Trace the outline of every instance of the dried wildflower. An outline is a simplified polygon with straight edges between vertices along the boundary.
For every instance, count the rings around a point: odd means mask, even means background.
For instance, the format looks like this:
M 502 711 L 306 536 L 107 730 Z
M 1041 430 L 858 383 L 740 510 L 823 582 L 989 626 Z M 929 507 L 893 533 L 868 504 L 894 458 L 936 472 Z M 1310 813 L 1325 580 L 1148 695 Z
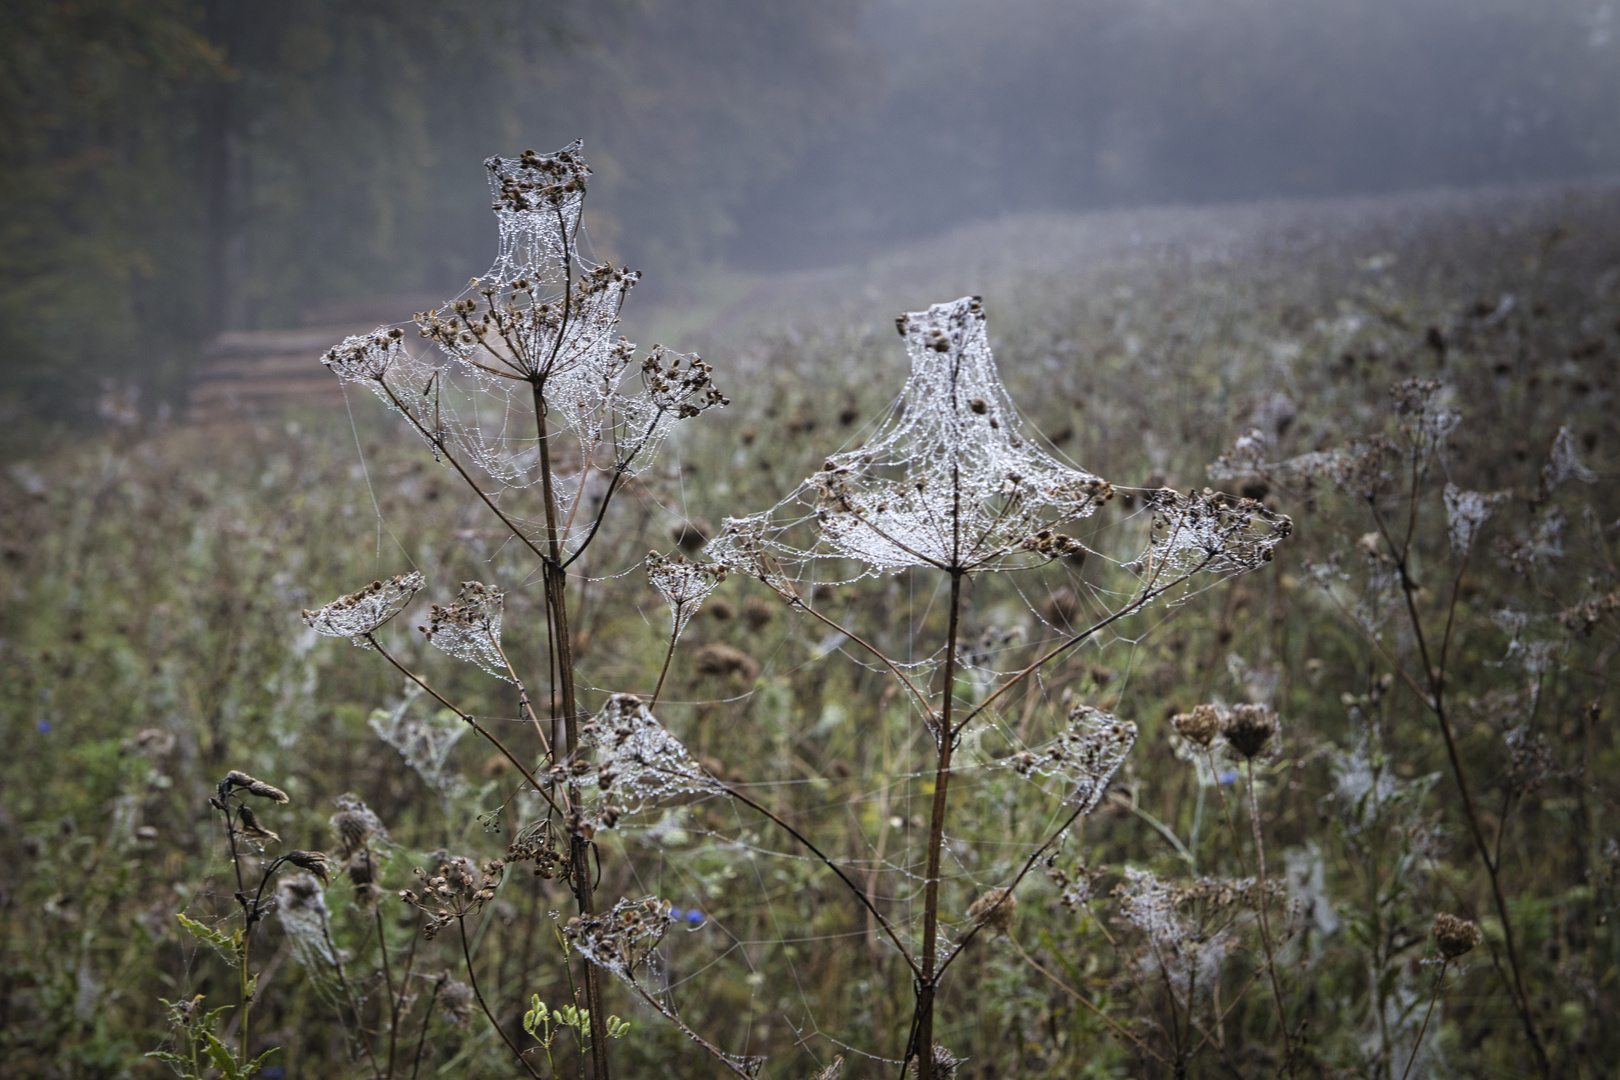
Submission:
M 974 926 L 985 927 L 998 933 L 1004 933 L 1010 930 L 1016 915 L 1017 901 L 1008 888 L 993 888 L 985 892 L 972 903 L 967 913 Z
M 591 962 L 625 980 L 632 982 L 639 971 L 656 964 L 656 949 L 674 920 L 670 902 L 652 897 L 638 901 L 622 899 L 606 914 L 577 916 L 569 920 L 563 931 L 574 949 Z
M 1552 748 L 1543 733 L 1531 730 L 1530 725 L 1526 723 L 1509 730 L 1504 737 L 1512 756 L 1507 778 L 1510 788 L 1521 796 L 1531 794 L 1542 786 L 1554 763 Z
M 653 803 L 683 795 L 706 795 L 722 793 L 723 787 L 703 770 L 683 745 L 660 724 L 640 698 L 622 693 L 610 698 L 598 715 L 581 728 L 581 747 L 596 763 L 585 772 L 600 794 L 596 817 L 599 825 L 610 828 L 609 817 L 616 821 L 620 813 L 633 813 Z
M 344 863 L 344 870 L 355 891 L 355 903 L 367 912 L 374 910 L 384 894 L 378 882 L 378 867 L 372 852 L 368 850 L 359 850 Z
M 320 879 L 323 884 L 328 881 L 328 859 L 324 853 L 315 851 L 293 850 L 283 857 L 288 862 L 305 870 Z
M 955 1080 L 960 1066 L 966 1059 L 958 1059 L 944 1046 L 935 1044 L 932 1049 L 933 1076 L 941 1080 Z M 920 1062 L 914 1062 L 911 1071 L 913 1075 L 920 1075 Z
M 428 623 L 418 628 L 435 647 L 458 659 L 475 664 L 487 672 L 505 681 L 513 681 L 506 665 L 500 643 L 504 596 L 502 592 L 476 581 L 463 582 L 455 602 L 447 605 L 432 605 Z
M 338 959 L 329 932 L 329 912 L 324 899 L 323 877 L 319 879 L 312 873 L 282 875 L 278 882 L 276 894 L 276 911 L 278 920 L 287 934 L 299 963 L 312 972 L 320 972 L 336 964 Z
M 1593 484 L 1598 480 L 1597 475 L 1579 461 L 1574 437 L 1567 426 L 1561 426 L 1549 453 L 1549 460 L 1541 471 L 1541 490 L 1544 498 L 1566 480 L 1573 479 L 1586 484 Z
M 1151 538 L 1147 554 L 1135 564 L 1138 573 L 1151 582 L 1196 573 L 1231 575 L 1251 571 L 1273 560 L 1273 549 L 1292 532 L 1292 520 L 1251 499 L 1238 498 L 1206 488 L 1201 492 L 1184 494 L 1165 488 L 1146 493 L 1143 499 L 1152 513 Z
M 465 982 L 455 981 L 447 984 L 439 991 L 438 1004 L 442 1014 L 455 1025 L 465 1025 L 471 1018 L 476 1002 L 475 995 L 471 986 Z
M 347 860 L 367 846 L 374 840 L 387 840 L 387 831 L 380 819 L 358 796 L 352 793 L 347 793 L 334 800 L 339 811 L 328 820 L 336 841 L 337 859 Z
M 430 875 L 419 867 L 415 872 L 421 883 L 421 890 L 404 889 L 399 893 L 400 899 L 430 916 L 423 935 L 430 940 L 454 920 L 478 913 L 493 896 L 500 883 L 504 860 L 496 859 L 479 868 L 469 859 L 440 852 L 436 872 Z
M 649 579 L 670 607 L 672 624 L 671 635 L 678 640 L 686 625 L 707 597 L 726 579 L 725 567 L 694 564 L 679 554 L 664 556 L 654 551 L 648 553 L 645 561 Z
M 1449 535 L 1453 550 L 1460 558 L 1468 555 L 1485 521 L 1489 518 L 1494 506 L 1506 498 L 1506 494 L 1501 492 L 1487 494 L 1459 489 L 1449 482 L 1444 489 L 1444 499 L 1447 511 Z
M 280 841 L 279 835 L 261 825 L 251 807 L 244 805 L 239 808 L 237 821 L 240 834 L 248 839 L 264 843 L 271 843 Z
M 1466 954 L 1478 945 L 1481 939 L 1481 934 L 1474 922 L 1446 913 L 1438 913 L 1433 920 L 1432 931 L 1442 956 L 1448 961 L 1454 960 Z
M 1225 713 L 1214 704 L 1198 704 L 1190 713 L 1178 713 L 1172 719 L 1172 725 L 1181 737 L 1201 749 L 1209 750 L 1220 733 L 1225 719 Z
M 1402 429 L 1414 445 L 1428 444 L 1431 448 L 1441 445 L 1444 439 L 1461 421 L 1461 413 L 1444 407 L 1444 402 L 1451 396 L 1451 388 L 1438 381 L 1409 378 L 1391 386 L 1390 393 L 1395 413 L 1401 420 Z
M 832 1061 L 814 1074 L 809 1080 L 842 1080 L 844 1073 L 844 1058 L 840 1055 L 835 1057 Z
M 1573 631 L 1578 630 L 1589 636 L 1593 633 L 1601 620 L 1606 616 L 1620 610 L 1620 590 L 1612 590 L 1606 594 L 1590 598 L 1565 610 L 1559 614 L 1558 619 L 1565 628 Z
M 362 648 L 372 648 L 366 638 L 398 614 L 424 585 L 426 581 L 418 571 L 384 580 L 375 581 L 369 586 L 316 609 L 302 611 L 302 618 L 309 627 L 322 635 L 345 638 Z
M 1070 785 L 1068 800 L 1077 804 L 1085 814 L 1093 811 L 1101 800 L 1113 776 L 1135 742 L 1137 731 L 1135 723 L 1120 720 L 1111 714 L 1085 705 L 1077 705 L 1069 711 L 1066 728 L 1047 745 L 1035 751 L 1026 751 L 1013 755 L 1008 761 L 1018 774 L 1028 777 L 1035 775 L 1060 778 Z
M 1266 706 L 1258 704 L 1240 704 L 1233 708 L 1224 723 L 1221 733 L 1230 749 L 1243 760 L 1252 761 L 1266 753 L 1280 729 L 1275 714 Z
M 263 782 L 237 770 L 231 770 L 220 784 L 222 794 L 233 788 L 246 789 L 249 794 L 268 799 L 278 803 L 287 803 L 289 799 L 285 792 L 267 783 Z
M 971 296 L 904 316 L 898 322 L 912 361 L 912 374 L 888 423 L 860 448 L 828 457 L 825 466 L 771 512 L 728 521 L 709 549 L 713 559 L 756 577 L 772 579 L 776 568 L 826 558 L 854 560 L 869 574 L 889 574 L 914 566 L 988 569 L 1010 562 L 1041 563 L 1067 550 L 1073 542 L 1055 531 L 1061 524 L 1089 516 L 1114 494 L 1111 485 L 1095 475 L 1060 463 L 1022 431 L 1022 423 L 999 378 L 988 343 L 982 303 Z M 792 530 L 807 508 L 814 516 L 815 539 L 796 542 Z
M 742 609 L 741 616 L 744 626 L 751 632 L 757 634 L 775 618 L 775 609 L 773 605 L 759 597 L 753 595 L 745 600 Z
M 718 678 L 742 677 L 743 681 L 751 683 L 759 676 L 760 668 L 758 661 L 741 650 L 724 643 L 714 642 L 700 647 L 693 655 L 693 666 L 699 675 Z

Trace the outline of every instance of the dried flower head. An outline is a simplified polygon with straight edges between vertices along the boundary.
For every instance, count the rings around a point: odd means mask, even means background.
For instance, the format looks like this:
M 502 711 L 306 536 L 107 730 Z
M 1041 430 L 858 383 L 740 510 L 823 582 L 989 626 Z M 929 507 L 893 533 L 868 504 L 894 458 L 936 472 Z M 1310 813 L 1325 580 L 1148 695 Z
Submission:
M 324 876 L 318 879 L 313 873 L 283 874 L 278 881 L 276 893 L 276 914 L 293 947 L 293 951 L 299 962 L 313 973 L 320 973 L 335 965 L 337 958 L 329 931 L 329 912 L 324 899 Z
M 336 841 L 336 853 L 339 860 L 347 860 L 366 847 L 374 840 L 387 840 L 387 831 L 380 819 L 358 796 L 352 793 L 346 793 L 335 800 L 338 811 L 328 820 Z
M 697 612 L 704 601 L 726 579 L 725 567 L 712 564 L 705 565 L 692 563 L 679 553 L 665 556 L 651 550 L 646 557 L 645 563 L 650 581 L 663 597 L 671 612 L 672 637 L 678 640 L 692 616 Z
M 234 789 L 244 789 L 250 794 L 280 803 L 287 803 L 289 799 L 285 792 L 269 784 L 256 779 L 238 770 L 231 770 L 218 787 L 222 796 L 228 794 Z
M 1223 710 L 1214 705 L 1206 703 L 1195 706 L 1191 712 L 1176 714 L 1171 721 L 1174 728 L 1181 737 L 1201 749 L 1209 750 L 1220 733 L 1225 718 Z
M 475 1006 L 475 997 L 472 987 L 465 982 L 455 981 L 447 984 L 439 991 L 438 1002 L 442 1014 L 453 1023 L 464 1026 L 471 1017 Z
M 359 647 L 371 648 L 367 638 L 401 611 L 424 585 L 426 581 L 418 571 L 384 580 L 375 581 L 365 588 L 313 610 L 306 609 L 302 613 L 303 621 L 318 633 L 328 636 L 346 638 Z
M 1241 759 L 1251 761 L 1266 753 L 1280 729 L 1275 714 L 1266 706 L 1258 704 L 1242 704 L 1234 707 L 1226 719 L 1221 732 L 1229 748 Z
M 1137 734 L 1137 725 L 1090 706 L 1078 705 L 1070 710 L 1066 727 L 1051 742 L 1036 750 L 1020 752 L 1009 759 L 1009 764 L 1021 775 L 1028 777 L 1035 775 L 1060 778 L 1070 785 L 1068 798 L 1088 814 L 1100 803 L 1113 776 L 1134 744 Z
M 476 581 L 463 582 L 455 602 L 447 605 L 433 604 L 428 623 L 418 628 L 435 647 L 458 659 L 475 664 L 490 674 L 506 681 L 512 681 L 500 643 L 505 593 Z
M 666 730 L 639 697 L 623 693 L 610 698 L 598 715 L 581 728 L 581 747 L 596 764 L 586 765 L 585 776 L 600 792 L 595 814 L 597 826 L 608 827 L 623 813 L 632 813 L 654 803 L 685 795 L 707 795 L 723 793 L 723 787 L 702 768 L 681 742 Z M 576 759 L 585 765 L 586 757 Z
M 237 823 L 240 834 L 245 838 L 262 843 L 274 843 L 280 840 L 279 835 L 261 825 L 251 807 L 244 805 L 238 809 Z
M 625 980 L 633 981 L 639 971 L 656 964 L 656 949 L 674 920 L 671 902 L 650 897 L 639 901 L 621 899 L 608 913 L 573 917 L 563 930 L 574 949 L 591 962 Z
M 1011 929 L 1016 915 L 1017 903 L 1009 888 L 994 888 L 986 891 L 969 906 L 967 914 L 974 925 L 987 928 L 997 933 L 1005 933 Z
M 1449 961 L 1461 957 L 1477 946 L 1481 939 L 1481 933 L 1474 922 L 1446 913 L 1438 913 L 1433 920 L 1432 930 L 1442 956 Z
M 480 868 L 469 859 L 441 852 L 436 871 L 431 876 L 419 867 L 415 872 L 422 885 L 420 891 L 409 889 L 400 891 L 400 899 L 430 916 L 424 928 L 424 936 L 430 940 L 442 929 L 453 921 L 478 912 L 493 898 L 500 882 L 505 860 L 495 859 Z

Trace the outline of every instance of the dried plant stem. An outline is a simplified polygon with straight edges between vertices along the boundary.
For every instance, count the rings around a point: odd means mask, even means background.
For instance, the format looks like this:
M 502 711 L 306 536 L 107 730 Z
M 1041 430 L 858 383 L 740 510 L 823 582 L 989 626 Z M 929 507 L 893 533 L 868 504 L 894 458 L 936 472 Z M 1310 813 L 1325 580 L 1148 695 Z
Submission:
M 1510 987 L 1521 1024 L 1536 1056 L 1538 1071 L 1543 1078 L 1551 1077 L 1551 1062 L 1536 1027 L 1501 878 L 1499 861 L 1494 860 L 1460 757 L 1444 698 L 1445 669 L 1434 662 L 1416 603 L 1417 583 L 1411 578 L 1407 546 L 1397 546 L 1374 500 L 1368 499 L 1369 505 L 1380 533 L 1392 551 L 1411 627 L 1427 679 L 1427 691 L 1420 696 L 1433 713 L 1440 729 L 1471 833 L 1490 882 L 1494 905 L 1503 929 L 1504 943 L 1512 975 Z M 1458 600 L 1458 590 L 1454 587 L 1451 602 L 1453 614 Z M 1447 642 L 1451 617 L 1448 613 Z M 1415 489 L 1411 501 L 1416 504 Z
M 947 801 L 955 734 L 952 721 L 963 572 L 952 570 L 942 699 L 935 726 L 938 749 L 929 831 L 925 877 L 923 942 L 913 1038 L 906 1056 L 918 1059 L 918 1080 L 933 1080 L 933 1018 L 938 979 L 936 971 L 940 871 Z
M 432 1015 L 432 1011 L 438 996 L 447 980 L 447 975 L 441 974 L 436 978 L 432 992 L 425 1008 L 416 1048 L 412 1063 L 411 1080 L 416 1080 L 417 1075 L 424 1048 L 427 1031 Z
M 460 940 L 468 974 L 468 980 L 481 1009 L 502 1040 L 529 1074 L 537 1080 L 542 1080 L 539 1073 L 530 1065 L 519 1048 L 514 1044 L 497 1018 L 487 1004 L 481 992 L 470 953 L 464 917 L 458 915 L 457 920 Z
M 1275 947 L 1269 923 L 1269 903 L 1262 827 L 1253 774 L 1254 767 L 1252 759 L 1244 764 L 1250 807 L 1251 825 L 1256 852 L 1259 892 L 1259 911 L 1262 939 L 1266 954 L 1266 964 L 1274 1005 L 1284 1041 L 1284 1062 L 1290 1077 L 1295 1075 L 1294 1049 L 1292 1037 L 1288 1027 L 1280 985 L 1276 969 Z
M 1167 1065 L 1171 1062 L 1114 1019 L 1088 998 L 1077 991 L 1029 955 L 1015 938 L 1009 934 L 1007 939 L 1018 954 L 1027 964 L 1071 998 L 1089 1010 L 1119 1035 L 1128 1041 L 1140 1051 L 1162 1064 Z
M 1438 974 L 1425 1011 L 1424 1017 L 1407 1063 L 1400 1080 L 1408 1080 L 1424 1038 L 1446 973 L 1449 967 L 1450 958 L 1443 958 L 1441 968 Z
M 666 651 L 660 674 L 649 704 L 649 709 L 655 709 L 669 671 L 678 640 L 678 635 L 672 633 L 668 647 Z M 680 614 L 677 609 L 677 620 Z
M 547 536 L 543 568 L 546 601 L 552 627 L 551 648 L 555 665 L 555 685 L 560 699 L 565 755 L 571 761 L 578 750 L 579 714 L 574 676 L 574 662 L 566 598 L 567 572 L 564 565 L 555 491 L 552 482 L 552 466 L 543 378 L 536 378 L 532 384 Z M 607 1016 L 603 1005 L 600 976 L 592 964 L 584 966 L 585 1000 L 594 1033 L 591 1049 L 595 1080 L 609 1080 L 610 1074 L 604 1038 Z M 593 891 L 588 855 L 589 843 L 579 833 L 570 831 L 570 854 L 571 884 L 581 916 L 594 914 Z M 565 286 L 564 325 L 571 309 L 571 253 L 565 252 L 570 282 Z M 571 784 L 569 802 L 578 803 L 578 791 Z
M 390 653 L 373 634 L 366 634 L 365 639 L 374 648 L 393 666 L 442 705 L 453 712 L 500 752 L 560 815 L 564 810 L 556 804 L 549 791 L 517 757 L 491 732 L 470 715 L 453 704 Z

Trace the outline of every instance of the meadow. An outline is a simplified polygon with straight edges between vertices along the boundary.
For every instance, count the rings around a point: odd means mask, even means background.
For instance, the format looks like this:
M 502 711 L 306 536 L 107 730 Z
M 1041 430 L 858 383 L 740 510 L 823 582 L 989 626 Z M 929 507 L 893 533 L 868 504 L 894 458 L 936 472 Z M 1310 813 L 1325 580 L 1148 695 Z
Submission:
M 726 282 L 643 314 L 625 306 L 625 333 L 700 352 L 726 398 L 676 427 L 658 463 L 624 476 L 588 550 L 569 566 L 566 649 L 557 639 L 549 570 L 518 534 L 541 516 L 536 489 L 511 488 L 496 505 L 526 516 L 511 528 L 401 420 L 351 384 L 344 405 L 224 428 L 140 427 L 58 441 L 0 479 L 0 731 L 0 1074 L 37 1077 L 602 1075 L 663 1076 L 877 1077 L 903 1073 L 958 1077 L 1607 1076 L 1620 1056 L 1620 761 L 1614 729 L 1619 615 L 1620 188 L 1595 184 L 1395 198 L 1003 220 L 838 270 Z M 896 337 L 894 317 L 973 294 L 1021 434 L 1050 461 L 1113 485 L 988 573 L 960 574 L 894 556 L 869 572 L 847 550 L 787 572 L 740 544 L 724 522 L 783 505 L 808 477 L 852 467 L 918 412 L 896 409 L 922 319 Z M 579 789 L 607 797 L 605 726 L 644 723 L 618 695 L 637 694 L 682 749 L 622 805 L 579 811 Z M 1272 528 L 1223 570 L 1204 559 L 1147 603 L 1173 534 L 1199 515 Z M 300 617 L 373 582 L 405 611 L 357 650 Z M 650 548 L 688 569 L 733 554 L 671 647 L 671 615 L 643 565 Z M 480 603 L 465 581 L 501 591 L 497 662 L 476 642 L 449 656 L 430 639 Z M 555 718 L 563 681 L 594 728 L 564 754 Z M 1128 729 L 1122 758 L 1075 767 L 1062 751 Z M 813 531 L 859 499 L 823 480 L 821 510 L 781 527 Z M 937 942 L 950 970 L 934 986 L 913 967 Z M 613 1023 L 586 1030 L 589 969 Z M 600 923 L 575 923 L 583 874 Z

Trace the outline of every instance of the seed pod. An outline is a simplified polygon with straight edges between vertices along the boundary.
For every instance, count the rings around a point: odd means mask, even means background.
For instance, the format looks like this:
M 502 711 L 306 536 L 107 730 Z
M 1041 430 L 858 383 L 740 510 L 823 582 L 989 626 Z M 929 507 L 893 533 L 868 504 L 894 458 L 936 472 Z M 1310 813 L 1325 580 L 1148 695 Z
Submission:
M 1474 922 L 1445 913 L 1438 913 L 1434 919 L 1432 929 L 1442 956 L 1448 961 L 1457 959 L 1476 947 L 1481 939 L 1481 934 Z

